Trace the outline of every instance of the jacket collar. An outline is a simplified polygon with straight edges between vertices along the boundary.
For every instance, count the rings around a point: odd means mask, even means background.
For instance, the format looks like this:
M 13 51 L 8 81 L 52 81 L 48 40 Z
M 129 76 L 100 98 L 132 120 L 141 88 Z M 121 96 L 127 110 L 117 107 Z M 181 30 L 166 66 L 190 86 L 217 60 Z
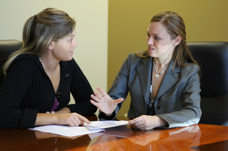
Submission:
M 140 84 L 142 89 L 145 101 L 149 98 L 149 89 L 151 81 L 151 76 L 152 62 L 152 58 L 150 57 L 146 57 L 148 58 L 142 58 L 137 67 L 136 70 L 140 80 Z
M 149 98 L 150 93 L 149 90 L 151 82 L 151 78 L 152 62 L 152 57 L 148 57 L 146 58 L 142 58 L 138 65 L 136 69 L 138 76 L 139 74 L 140 83 L 143 93 L 145 101 Z M 172 87 L 178 80 L 178 75 L 181 69 L 176 66 L 174 68 L 172 72 L 172 68 L 174 63 L 173 59 L 170 63 L 165 75 L 160 85 L 160 87 L 157 94 L 156 99 L 158 99 Z
M 180 70 L 181 69 L 176 66 L 174 68 L 172 72 L 173 63 L 174 65 L 174 61 L 173 59 L 170 63 L 165 75 L 164 76 L 162 81 L 161 82 L 160 87 L 156 96 L 156 99 L 158 99 L 164 94 L 172 87 L 175 85 L 178 80 L 178 77 Z

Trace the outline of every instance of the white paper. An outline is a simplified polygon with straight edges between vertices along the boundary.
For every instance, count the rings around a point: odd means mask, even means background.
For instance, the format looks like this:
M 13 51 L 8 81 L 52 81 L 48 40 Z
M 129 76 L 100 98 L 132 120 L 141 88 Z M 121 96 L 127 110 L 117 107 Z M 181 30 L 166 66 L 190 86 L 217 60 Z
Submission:
M 85 127 L 72 127 L 68 126 L 54 125 L 45 125 L 47 126 L 43 126 L 32 128 L 30 128 L 30 130 L 34 130 L 42 132 L 53 133 L 51 134 L 56 134 L 69 137 L 73 137 L 87 134 L 94 133 L 102 131 L 104 131 L 104 129 L 89 129 Z
M 85 124 L 86 127 L 91 130 L 96 129 L 102 129 L 114 127 L 125 125 L 129 124 L 128 123 L 128 121 L 126 121 L 122 120 L 122 121 L 109 120 L 107 121 L 91 121 L 90 124 Z

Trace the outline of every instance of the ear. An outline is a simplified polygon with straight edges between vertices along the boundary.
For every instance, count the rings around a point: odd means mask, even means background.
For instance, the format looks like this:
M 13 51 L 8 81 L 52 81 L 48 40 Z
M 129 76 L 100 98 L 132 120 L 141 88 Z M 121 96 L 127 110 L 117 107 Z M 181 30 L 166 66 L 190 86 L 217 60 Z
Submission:
M 179 45 L 182 39 L 182 37 L 181 36 L 177 36 L 174 41 L 174 45 L 176 46 Z
M 54 42 L 53 41 L 49 44 L 48 49 L 49 50 L 53 50 L 54 48 Z

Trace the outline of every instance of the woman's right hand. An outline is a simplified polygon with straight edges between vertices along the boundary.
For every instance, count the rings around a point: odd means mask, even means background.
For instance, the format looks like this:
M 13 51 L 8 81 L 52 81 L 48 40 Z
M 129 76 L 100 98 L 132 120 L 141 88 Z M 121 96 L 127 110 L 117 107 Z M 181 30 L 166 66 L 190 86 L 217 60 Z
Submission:
M 60 125 L 64 125 L 75 126 L 84 125 L 84 123 L 90 124 L 88 123 L 90 123 L 88 119 L 81 115 L 77 113 L 61 113 L 57 114 L 54 112 L 51 113 L 51 114 L 47 112 L 48 113 L 38 113 L 37 116 L 35 123 L 36 126 L 45 125 L 53 124 Z
M 121 98 L 114 100 L 104 91 L 99 87 L 96 89 L 100 92 L 94 92 L 94 95 L 91 95 L 91 98 L 94 99 L 89 101 L 94 105 L 100 110 L 108 116 L 112 115 L 112 114 L 116 108 L 118 106 L 116 105 L 120 103 L 125 99 Z
M 60 125 L 64 125 L 75 126 L 84 125 L 84 123 L 90 124 L 88 123 L 90 123 L 88 119 L 81 115 L 77 113 L 62 113 L 60 114 L 55 114 L 56 118 L 56 124 Z

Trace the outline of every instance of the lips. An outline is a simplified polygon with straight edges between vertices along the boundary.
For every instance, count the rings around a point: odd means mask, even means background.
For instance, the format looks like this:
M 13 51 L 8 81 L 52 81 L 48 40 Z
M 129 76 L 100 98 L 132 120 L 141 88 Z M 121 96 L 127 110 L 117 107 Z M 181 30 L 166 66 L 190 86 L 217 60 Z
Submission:
M 156 48 L 150 47 L 148 47 L 148 51 L 154 51 L 155 49 Z

